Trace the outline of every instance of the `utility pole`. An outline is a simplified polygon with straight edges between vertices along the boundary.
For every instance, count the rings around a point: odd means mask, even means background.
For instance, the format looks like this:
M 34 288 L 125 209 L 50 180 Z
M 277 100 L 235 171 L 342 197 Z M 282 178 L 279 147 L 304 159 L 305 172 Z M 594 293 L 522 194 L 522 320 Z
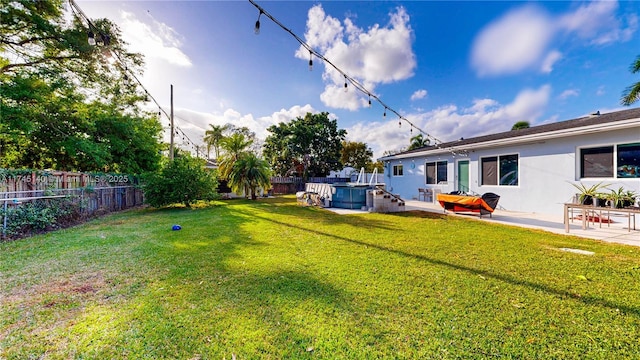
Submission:
M 173 161 L 174 157 L 174 118 L 173 97 L 173 86 L 171 83 L 170 87 L 171 91 L 170 96 L 170 107 L 171 105 L 170 114 L 170 129 L 171 133 L 170 138 L 170 160 Z

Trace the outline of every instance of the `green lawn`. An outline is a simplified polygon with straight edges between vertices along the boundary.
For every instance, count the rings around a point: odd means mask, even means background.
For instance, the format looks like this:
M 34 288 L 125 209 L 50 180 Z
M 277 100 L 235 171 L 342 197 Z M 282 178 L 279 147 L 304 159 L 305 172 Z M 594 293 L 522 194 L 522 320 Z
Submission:
M 112 215 L 78 227 L 0 245 L 0 359 L 116 359 L 159 358 L 182 359 L 237 359 L 484 358 L 617 359 L 640 358 L 640 249 L 442 215 L 421 213 L 337 215 L 323 209 L 298 207 L 292 197 L 254 201 L 234 200 L 199 209 L 140 210 Z M 591 256 L 569 253 L 558 249 L 568 247 L 596 252 Z M 171 231 L 172 224 L 181 224 L 182 231 Z

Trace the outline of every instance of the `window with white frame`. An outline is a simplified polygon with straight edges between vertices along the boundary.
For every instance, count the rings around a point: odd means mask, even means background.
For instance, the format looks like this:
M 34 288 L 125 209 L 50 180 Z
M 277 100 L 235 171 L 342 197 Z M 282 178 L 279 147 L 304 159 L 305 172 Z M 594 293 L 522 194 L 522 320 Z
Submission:
M 628 144 L 623 144 L 584 148 L 580 149 L 580 178 L 640 178 L 640 143 L 630 143 Z
M 394 165 L 393 168 L 393 176 L 403 176 L 403 165 L 399 164 L 401 165 Z
M 440 161 L 436 162 L 426 162 L 426 184 L 432 184 L 447 183 L 447 161 Z
M 631 144 L 621 144 L 617 146 L 617 178 L 640 178 L 640 143 L 633 143 Z
M 518 174 L 519 170 L 519 157 L 516 153 L 509 155 L 504 155 L 481 158 L 480 164 L 481 166 L 481 185 L 517 186 L 519 183 L 519 178 Z

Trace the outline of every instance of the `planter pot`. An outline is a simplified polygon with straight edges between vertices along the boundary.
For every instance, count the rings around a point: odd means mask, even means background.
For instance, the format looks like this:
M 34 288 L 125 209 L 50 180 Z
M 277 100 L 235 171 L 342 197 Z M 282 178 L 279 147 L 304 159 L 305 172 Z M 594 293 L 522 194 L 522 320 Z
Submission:
M 589 195 L 585 195 L 583 198 L 582 203 L 582 205 L 592 205 L 593 203 L 593 197 Z
M 594 205 L 597 207 L 603 207 L 607 206 L 607 201 L 606 199 L 596 198 L 594 200 Z

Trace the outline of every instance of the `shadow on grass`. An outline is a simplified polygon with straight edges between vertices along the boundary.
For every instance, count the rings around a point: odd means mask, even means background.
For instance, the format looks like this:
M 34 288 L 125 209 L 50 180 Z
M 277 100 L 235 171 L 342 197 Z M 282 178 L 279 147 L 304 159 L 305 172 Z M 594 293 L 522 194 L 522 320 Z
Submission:
M 116 349 L 123 349 L 133 358 L 145 356 L 164 358 L 193 358 L 197 353 L 206 354 L 214 353 L 229 358 L 234 353 L 257 357 L 262 352 L 300 357 L 306 355 L 306 346 L 312 346 L 314 322 L 298 318 L 303 311 L 290 312 L 302 303 L 322 312 L 334 312 L 347 316 L 349 300 L 344 292 L 308 273 L 273 269 L 261 270 L 241 266 L 238 260 L 243 248 L 265 245 L 253 239 L 251 233 L 243 230 L 243 225 L 254 220 L 254 214 L 238 212 L 235 206 L 222 206 L 201 209 L 195 217 L 189 209 L 179 208 L 144 211 L 143 216 L 127 222 L 127 227 L 135 230 L 127 243 L 131 251 L 122 264 L 105 261 L 121 268 L 126 277 L 136 282 L 136 290 L 121 289 L 125 294 L 121 301 L 100 304 L 88 311 L 76 314 L 69 332 L 78 335 L 77 340 L 84 349 L 79 353 L 94 358 L 118 358 L 124 355 Z M 246 345 L 244 337 L 255 332 L 264 333 L 278 345 L 270 345 L 268 341 L 256 341 Z M 171 224 L 179 220 L 185 225 L 181 231 L 171 231 Z M 213 340 L 219 335 L 219 343 Z
M 269 212 L 284 216 L 290 218 L 295 219 L 294 222 L 306 222 L 311 224 L 320 222 L 324 224 L 333 224 L 331 225 L 341 224 L 360 227 L 365 226 L 368 228 L 374 228 L 384 230 L 392 230 L 396 228 L 392 221 L 384 221 L 368 219 L 361 216 L 345 215 L 336 216 L 336 214 L 328 210 L 313 206 L 306 206 L 298 205 L 294 199 L 277 199 L 266 199 L 262 200 L 265 204 L 276 205 L 269 209 Z M 244 212 L 250 216 L 254 213 Z
M 576 297 L 573 293 L 544 284 L 537 283 L 524 279 L 520 279 L 515 277 L 486 270 L 479 269 L 417 254 L 410 253 L 396 249 L 345 237 L 317 230 L 310 229 L 257 215 L 253 215 L 259 218 L 284 226 L 306 231 L 319 235 L 330 237 L 340 240 L 389 252 L 427 262 L 432 264 L 468 272 L 475 275 L 479 275 L 492 278 L 514 285 L 527 287 L 531 289 L 542 291 L 557 296 L 574 300 L 589 305 L 595 305 L 609 308 L 615 310 L 620 310 L 640 318 L 640 307 L 621 304 L 594 296 L 586 296 Z

